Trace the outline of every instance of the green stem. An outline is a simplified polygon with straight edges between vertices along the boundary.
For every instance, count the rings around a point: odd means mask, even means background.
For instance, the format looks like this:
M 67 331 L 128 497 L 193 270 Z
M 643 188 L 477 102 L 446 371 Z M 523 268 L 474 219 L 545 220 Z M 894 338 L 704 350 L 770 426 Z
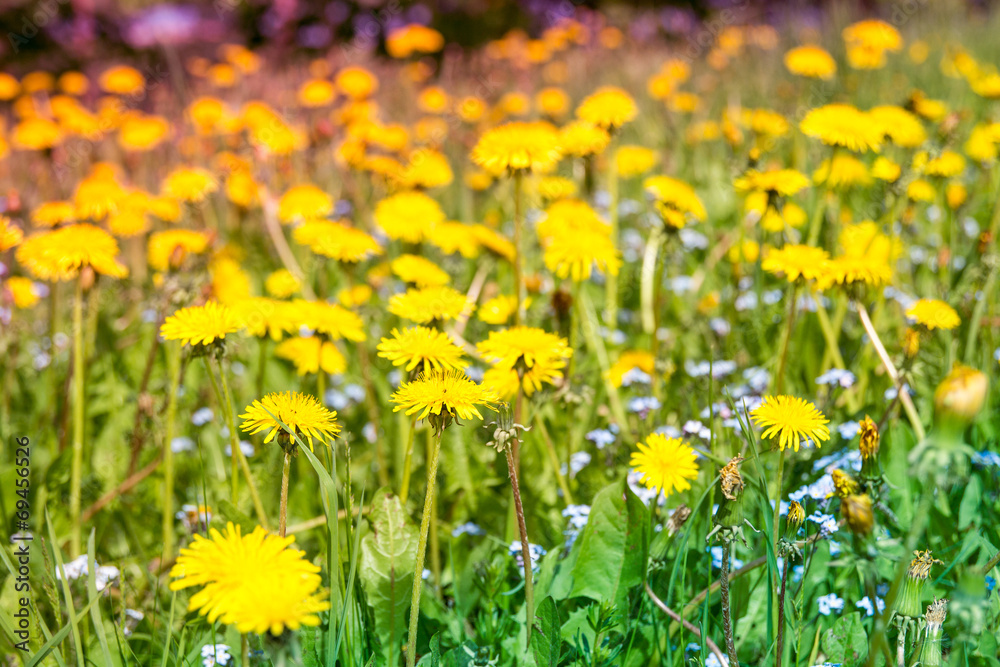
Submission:
M 534 419 L 535 423 L 538 428 L 546 447 L 547 452 L 559 486 L 563 493 L 565 504 L 574 504 L 574 500 L 565 477 L 562 473 L 560 464 L 554 444 L 546 427 L 541 412 L 537 410 L 534 413 Z
M 807 244 L 811 246 L 816 246 L 819 240 L 822 224 L 823 215 L 826 211 L 827 199 L 831 188 L 829 184 L 838 147 L 834 145 L 829 160 L 829 166 L 823 189 L 822 190 L 810 221 Z
M 250 664 L 249 659 L 249 647 L 248 636 L 245 634 L 241 634 L 241 667 L 249 667 Z
M 281 537 L 285 537 L 286 533 L 287 517 L 287 502 L 291 461 L 291 454 L 284 451 L 283 461 L 279 513 L 279 523 L 278 532 Z
M 439 538 L 438 529 L 438 504 L 436 495 L 431 504 L 430 543 L 431 569 L 434 580 L 434 590 L 437 597 L 442 600 L 441 589 L 441 574 L 442 570 Z M 428 460 L 430 460 L 435 446 L 434 441 L 433 432 L 428 429 L 426 446 Z
M 786 294 L 786 298 L 788 301 L 788 308 L 786 316 L 785 328 L 780 351 L 779 364 L 775 378 L 776 384 L 776 394 L 782 394 L 785 386 L 785 378 L 787 359 L 797 308 L 798 282 L 793 282 L 788 287 Z
M 1000 271 L 1000 257 L 992 257 L 993 264 L 983 289 L 982 298 L 976 302 L 969 324 L 965 349 L 964 360 L 967 365 L 972 364 L 976 346 L 976 341 L 985 312 L 988 304 L 992 302 L 994 292 Z M 1000 199 L 996 210 L 1000 211 Z
M 522 549 L 522 558 L 524 565 L 525 586 L 526 624 L 527 646 L 530 647 L 531 636 L 534 619 L 533 573 L 530 552 L 530 544 L 527 533 L 516 467 L 510 448 L 506 449 L 506 455 L 517 517 Z
M 627 439 L 631 439 L 622 403 L 616 387 L 611 381 L 607 374 L 610 364 L 606 349 L 597 331 L 597 317 L 592 303 L 585 290 L 581 290 L 580 305 L 583 316 L 583 327 L 588 346 L 596 354 L 610 403 L 612 415 L 619 424 L 623 437 Z
M 410 609 L 408 642 L 407 647 L 407 667 L 415 667 L 416 661 L 417 628 L 420 613 L 419 606 L 423 583 L 422 575 L 426 554 L 431 515 L 431 509 L 433 505 L 436 486 L 436 479 L 441 442 L 443 431 L 439 431 L 435 439 L 427 469 L 427 489 L 426 489 L 414 570 Z
M 82 528 L 80 518 L 82 467 L 83 461 L 84 401 L 83 326 L 83 281 L 82 274 L 77 277 L 73 307 L 73 368 L 72 372 L 73 388 L 73 430 L 71 476 L 70 501 L 71 542 L 70 549 L 72 558 L 78 557 L 81 552 L 81 534 Z
M 515 326 L 522 326 L 525 317 L 524 298 L 523 267 L 524 255 L 522 233 L 522 182 L 523 176 L 521 170 L 515 172 L 513 177 L 514 193 L 514 241 L 515 251 L 514 268 L 515 295 L 516 299 Z
M 177 397 L 181 375 L 180 350 L 176 345 L 168 344 L 165 351 L 170 372 L 170 380 L 163 448 L 163 463 L 164 477 L 163 500 L 163 553 L 165 558 L 170 558 L 173 553 L 175 544 L 174 515 L 173 507 L 174 499 L 174 463 L 172 447 L 172 442 L 174 438 L 177 404 Z
M 405 451 L 405 456 L 403 464 L 403 473 L 399 496 L 402 504 L 405 504 L 407 500 L 410 486 L 412 458 L 416 425 L 416 417 L 414 417 L 410 423 Z
M 781 449 L 778 461 L 778 467 L 776 477 L 776 484 L 774 497 L 775 503 L 773 514 L 772 536 L 774 548 L 777 548 L 779 536 L 780 512 L 780 500 L 782 492 L 782 484 L 785 465 L 786 453 L 786 449 Z
M 226 376 L 219 363 L 218 370 L 220 385 L 213 385 L 218 392 L 221 385 L 221 389 L 217 398 L 223 411 L 224 411 L 230 438 L 230 446 L 237 464 L 246 478 L 253 505 L 259 521 L 266 530 L 268 525 L 265 511 L 249 468 L 248 463 L 241 449 L 235 419 L 235 412 L 233 408 L 232 396 Z M 237 488 L 234 482 L 233 505 L 237 502 L 236 492 Z M 207 357 L 205 361 L 211 375 L 212 366 Z M 234 468 L 234 477 L 237 475 Z
M 738 659 L 735 646 L 732 625 L 731 614 L 729 580 L 730 560 L 730 553 L 731 545 L 729 539 L 724 539 L 722 546 L 722 564 L 720 577 L 721 587 L 721 599 L 723 618 L 723 628 L 730 667 L 739 667 Z
M 619 184 L 617 163 L 613 155 L 609 161 L 608 175 L 609 205 L 609 214 L 611 229 L 611 239 L 616 251 L 619 246 L 619 216 L 618 212 Z M 612 330 L 617 329 L 618 307 L 618 288 L 617 275 L 608 271 L 605 282 L 606 291 L 605 300 L 605 324 Z

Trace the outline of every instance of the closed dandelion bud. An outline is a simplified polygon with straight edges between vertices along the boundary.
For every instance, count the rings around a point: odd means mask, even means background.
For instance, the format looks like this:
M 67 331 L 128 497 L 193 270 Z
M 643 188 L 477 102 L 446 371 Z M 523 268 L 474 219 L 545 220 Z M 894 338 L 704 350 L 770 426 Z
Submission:
M 865 536 L 871 533 L 874 523 L 871 498 L 863 494 L 854 494 L 841 499 L 840 511 L 843 518 L 852 532 L 859 536 Z
M 715 525 L 725 528 L 735 528 L 741 526 L 744 521 L 743 497 L 744 493 L 744 482 L 738 467 L 744 459 L 740 456 L 736 456 L 720 471 L 721 489 L 724 497 L 720 504 L 714 518 Z
M 932 557 L 931 551 L 914 551 L 915 558 L 911 562 L 900 594 L 894 607 L 894 613 L 899 616 L 914 618 L 919 618 L 923 609 L 921 597 L 923 587 L 933 564 L 942 562 Z
M 902 346 L 906 358 L 911 359 L 915 357 L 919 351 L 920 345 L 920 335 L 919 331 L 913 328 L 907 328 L 904 334 L 903 344 Z
M 926 624 L 924 641 L 920 652 L 919 661 L 923 667 L 940 667 L 942 663 L 942 643 L 943 625 L 946 619 L 948 601 L 940 598 L 928 606 L 924 617 Z
M 831 475 L 835 490 L 835 495 L 842 499 L 857 493 L 858 489 L 858 483 L 848 474 L 840 469 L 836 469 L 831 472 Z
M 936 389 L 934 396 L 936 415 L 943 420 L 955 422 L 965 425 L 972 421 L 978 414 L 984 405 L 988 388 L 988 379 L 984 373 L 958 363 Z
M 859 447 L 862 460 L 861 478 L 868 480 L 880 478 L 881 474 L 878 457 L 880 437 L 877 425 L 868 415 L 860 423 L 860 440 Z
M 786 521 L 786 526 L 785 537 L 789 539 L 793 539 L 804 521 L 805 517 L 805 513 L 804 509 L 800 503 L 796 501 L 792 501 L 789 506 Z

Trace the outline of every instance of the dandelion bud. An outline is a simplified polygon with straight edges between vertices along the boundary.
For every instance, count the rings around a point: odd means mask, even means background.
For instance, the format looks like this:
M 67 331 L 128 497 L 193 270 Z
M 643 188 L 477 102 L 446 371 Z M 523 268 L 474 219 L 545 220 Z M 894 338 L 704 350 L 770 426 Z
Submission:
M 900 594 L 897 599 L 894 609 L 895 615 L 912 618 L 918 618 L 923 608 L 921 599 L 921 595 L 924 583 L 928 577 L 933 564 L 942 562 L 932 557 L 931 551 L 914 551 L 915 558 L 911 562 Z
M 835 490 L 835 495 L 843 499 L 858 492 L 858 483 L 848 474 L 840 469 L 836 469 L 831 472 L 831 475 Z
M 859 447 L 862 460 L 861 479 L 866 480 L 876 480 L 882 476 L 878 457 L 880 440 L 880 435 L 876 423 L 867 415 L 860 423 L 860 440 Z
M 942 663 L 942 635 L 943 625 L 946 619 L 948 600 L 940 599 L 927 606 L 924 618 L 926 623 L 925 634 L 918 662 L 925 667 L 939 667 Z
M 745 485 L 738 467 L 744 459 L 740 456 L 736 456 L 720 471 L 721 489 L 724 497 L 714 517 L 714 521 L 717 526 L 724 528 L 735 528 L 740 526 L 744 523 L 743 493 Z
M 805 517 L 805 513 L 804 509 L 800 503 L 796 501 L 792 501 L 789 506 L 786 521 L 786 529 L 785 533 L 787 538 L 793 538 L 797 533 L 804 521 Z
M 920 345 L 920 335 L 919 331 L 913 328 L 907 328 L 904 334 L 903 344 L 902 345 L 904 353 L 907 359 L 911 359 L 915 357 L 919 351 Z
M 840 511 L 843 518 L 852 532 L 860 536 L 866 536 L 872 531 L 874 522 L 871 499 L 865 494 L 854 494 L 841 499 Z
M 934 395 L 936 414 L 942 419 L 959 422 L 964 425 L 973 420 L 981 410 L 985 402 L 988 386 L 988 380 L 985 374 L 967 366 L 957 364 L 937 388 Z
M 90 290 L 96 279 L 96 273 L 90 265 L 85 265 L 80 271 L 79 279 L 83 290 L 86 291 Z

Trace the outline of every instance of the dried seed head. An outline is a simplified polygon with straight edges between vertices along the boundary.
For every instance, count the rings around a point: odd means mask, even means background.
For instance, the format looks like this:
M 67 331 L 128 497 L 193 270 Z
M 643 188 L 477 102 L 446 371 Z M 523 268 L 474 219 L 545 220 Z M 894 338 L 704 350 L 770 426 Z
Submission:
M 943 564 L 942 561 L 933 558 L 930 550 L 924 551 L 915 551 L 913 555 L 917 556 L 911 562 L 908 572 L 908 577 L 925 580 L 928 578 L 932 565 L 936 563 Z
M 720 472 L 722 493 L 728 500 L 736 500 L 742 492 L 744 488 L 744 482 L 737 466 L 745 459 L 741 456 L 735 456 Z
M 672 534 L 676 534 L 683 526 L 691 514 L 691 510 L 687 505 L 682 504 L 674 511 L 668 520 L 666 525 L 668 531 Z
M 946 620 L 948 601 L 947 599 L 939 599 L 927 606 L 927 610 L 925 615 L 925 619 L 928 625 L 928 632 L 934 633 L 935 629 L 939 630 Z

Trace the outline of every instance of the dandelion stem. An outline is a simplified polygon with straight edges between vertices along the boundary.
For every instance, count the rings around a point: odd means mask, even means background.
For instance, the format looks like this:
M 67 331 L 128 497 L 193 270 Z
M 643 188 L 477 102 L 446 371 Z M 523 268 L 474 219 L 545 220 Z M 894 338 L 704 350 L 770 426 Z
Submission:
M 511 449 L 507 448 L 506 455 L 518 524 L 522 549 L 522 558 L 524 565 L 525 586 L 526 624 L 527 646 L 530 647 L 531 636 L 534 620 L 534 609 L 533 576 L 529 542 L 526 527 L 517 473 Z
M 521 200 L 522 194 L 522 182 L 523 176 L 520 170 L 515 172 L 513 177 L 514 195 L 514 241 L 515 251 L 514 268 L 515 295 L 516 299 L 515 322 L 517 326 L 522 325 L 525 317 L 524 302 L 523 266 L 524 257 L 522 235 L 522 204 Z
M 780 510 L 780 501 L 782 490 L 783 475 L 785 466 L 786 450 L 782 448 L 779 455 L 774 498 L 775 503 L 773 512 L 772 537 L 772 545 L 777 548 L 779 536 Z
M 416 425 L 416 416 L 411 421 L 408 433 L 403 466 L 403 473 L 399 495 L 401 502 L 405 505 L 407 500 L 409 491 L 411 476 L 412 457 Z
M 285 537 L 286 533 L 287 509 L 287 502 L 291 460 L 291 454 L 284 451 L 282 472 L 281 489 L 279 511 L 279 523 L 278 532 L 281 537 Z
M 696 636 L 699 640 L 703 640 L 708 648 L 716 657 L 720 665 L 725 665 L 725 657 L 720 648 L 710 637 L 702 634 L 698 627 L 685 619 L 679 614 L 664 603 L 659 597 L 655 595 L 647 581 L 645 584 L 646 593 L 654 604 L 656 606 L 675 622 L 680 623 L 683 627 Z
M 881 361 L 895 388 L 919 443 L 925 439 L 926 434 L 919 415 L 909 395 L 901 385 L 899 373 L 892 362 L 873 325 L 866 308 L 859 300 L 855 304 L 863 326 L 871 341 L 873 346 Z
M 783 565 L 782 570 L 780 589 L 778 597 L 778 615 L 775 666 L 781 667 L 783 656 L 784 633 L 785 619 L 785 599 L 788 569 L 789 569 L 789 559 L 786 554 Z
M 798 283 L 792 283 L 788 288 L 786 292 L 786 298 L 788 301 L 788 307 L 785 324 L 785 328 L 780 350 L 779 364 L 775 378 L 776 384 L 776 394 L 782 394 L 785 386 L 785 375 L 787 362 L 787 358 L 797 309 Z
M 722 562 L 720 578 L 721 586 L 721 599 L 723 618 L 723 628 L 730 667 L 735 667 L 739 666 L 733 635 L 731 615 L 729 581 L 731 543 L 724 539 L 722 546 Z
M 618 213 L 619 185 L 617 162 L 612 155 L 608 167 L 609 213 L 611 229 L 611 239 L 615 249 L 619 248 L 619 217 Z M 617 327 L 618 313 L 618 285 L 616 273 L 609 271 L 606 276 L 605 285 L 606 289 L 605 306 L 605 324 L 613 330 Z
M 72 526 L 70 552 L 73 559 L 80 555 L 81 547 L 81 533 L 82 527 L 80 519 L 82 466 L 83 460 L 84 398 L 83 327 L 83 277 L 81 272 L 76 281 L 73 309 L 73 368 L 72 372 L 73 388 L 73 431 L 70 498 L 70 521 Z
M 181 376 L 181 363 L 178 346 L 169 343 L 165 348 L 170 376 L 170 380 L 163 448 L 164 481 L 163 494 L 163 521 L 162 525 L 163 539 L 163 553 L 167 559 L 173 554 L 175 541 L 173 504 L 174 496 L 174 470 L 172 444 L 174 438 L 177 402 L 177 397 Z
M 437 597 L 441 600 L 441 574 L 442 570 L 439 537 L 438 532 L 438 504 L 436 496 L 431 503 L 430 544 L 431 570 L 434 578 L 434 590 Z M 432 431 L 428 430 L 427 443 L 427 455 L 429 461 L 434 447 L 434 439 Z
M 225 375 L 219 362 L 217 369 L 221 386 L 213 383 L 213 387 L 217 393 L 217 398 L 225 415 L 229 435 L 232 454 L 247 480 L 248 487 L 258 520 L 264 528 L 268 528 L 267 518 L 260 498 L 246 459 L 240 446 L 239 438 L 235 421 L 235 412 L 233 408 L 232 395 Z M 205 356 L 206 362 L 210 376 L 214 372 L 208 356 Z M 233 490 L 233 502 L 235 506 L 237 499 L 236 492 L 238 487 L 234 481 Z M 235 468 L 232 476 L 237 477 Z
M 249 667 L 250 664 L 249 659 L 249 647 L 248 636 L 245 634 L 241 634 L 241 667 Z
M 411 598 L 408 641 L 406 654 L 408 667 L 414 667 L 416 663 L 416 652 L 417 630 L 420 611 L 419 606 L 423 583 L 422 575 L 426 554 L 432 507 L 434 500 L 438 462 L 443 429 L 436 434 L 427 467 L 427 485 L 416 555 Z
M 1000 257 L 993 257 L 992 262 L 992 267 L 982 291 L 982 298 L 976 302 L 970 320 L 965 349 L 964 360 L 967 365 L 972 364 L 976 346 L 976 340 L 980 329 L 980 325 L 988 304 L 993 302 L 992 297 L 1000 272 Z M 1000 211 L 1000 199 L 998 199 L 996 211 Z
M 563 493 L 564 501 L 567 505 L 575 503 L 565 477 L 561 471 L 561 466 L 558 460 L 558 456 L 553 442 L 544 422 L 541 412 L 536 410 L 534 414 L 534 421 L 538 428 L 543 440 L 559 486 Z
M 611 412 L 621 429 L 624 437 L 630 438 L 628 427 L 623 406 L 617 389 L 611 381 L 607 374 L 610 364 L 607 353 L 602 340 L 598 334 L 596 321 L 597 317 L 592 303 L 585 290 L 581 290 L 580 303 L 583 315 L 583 328 L 588 347 L 594 350 L 598 360 L 611 408 Z
M 287 270 L 301 282 L 303 296 L 313 301 L 316 297 L 311 284 L 306 278 L 291 249 L 278 222 L 274 202 L 267 202 L 264 207 L 263 216 L 266 229 L 271 239 L 275 249 L 286 270 Z

